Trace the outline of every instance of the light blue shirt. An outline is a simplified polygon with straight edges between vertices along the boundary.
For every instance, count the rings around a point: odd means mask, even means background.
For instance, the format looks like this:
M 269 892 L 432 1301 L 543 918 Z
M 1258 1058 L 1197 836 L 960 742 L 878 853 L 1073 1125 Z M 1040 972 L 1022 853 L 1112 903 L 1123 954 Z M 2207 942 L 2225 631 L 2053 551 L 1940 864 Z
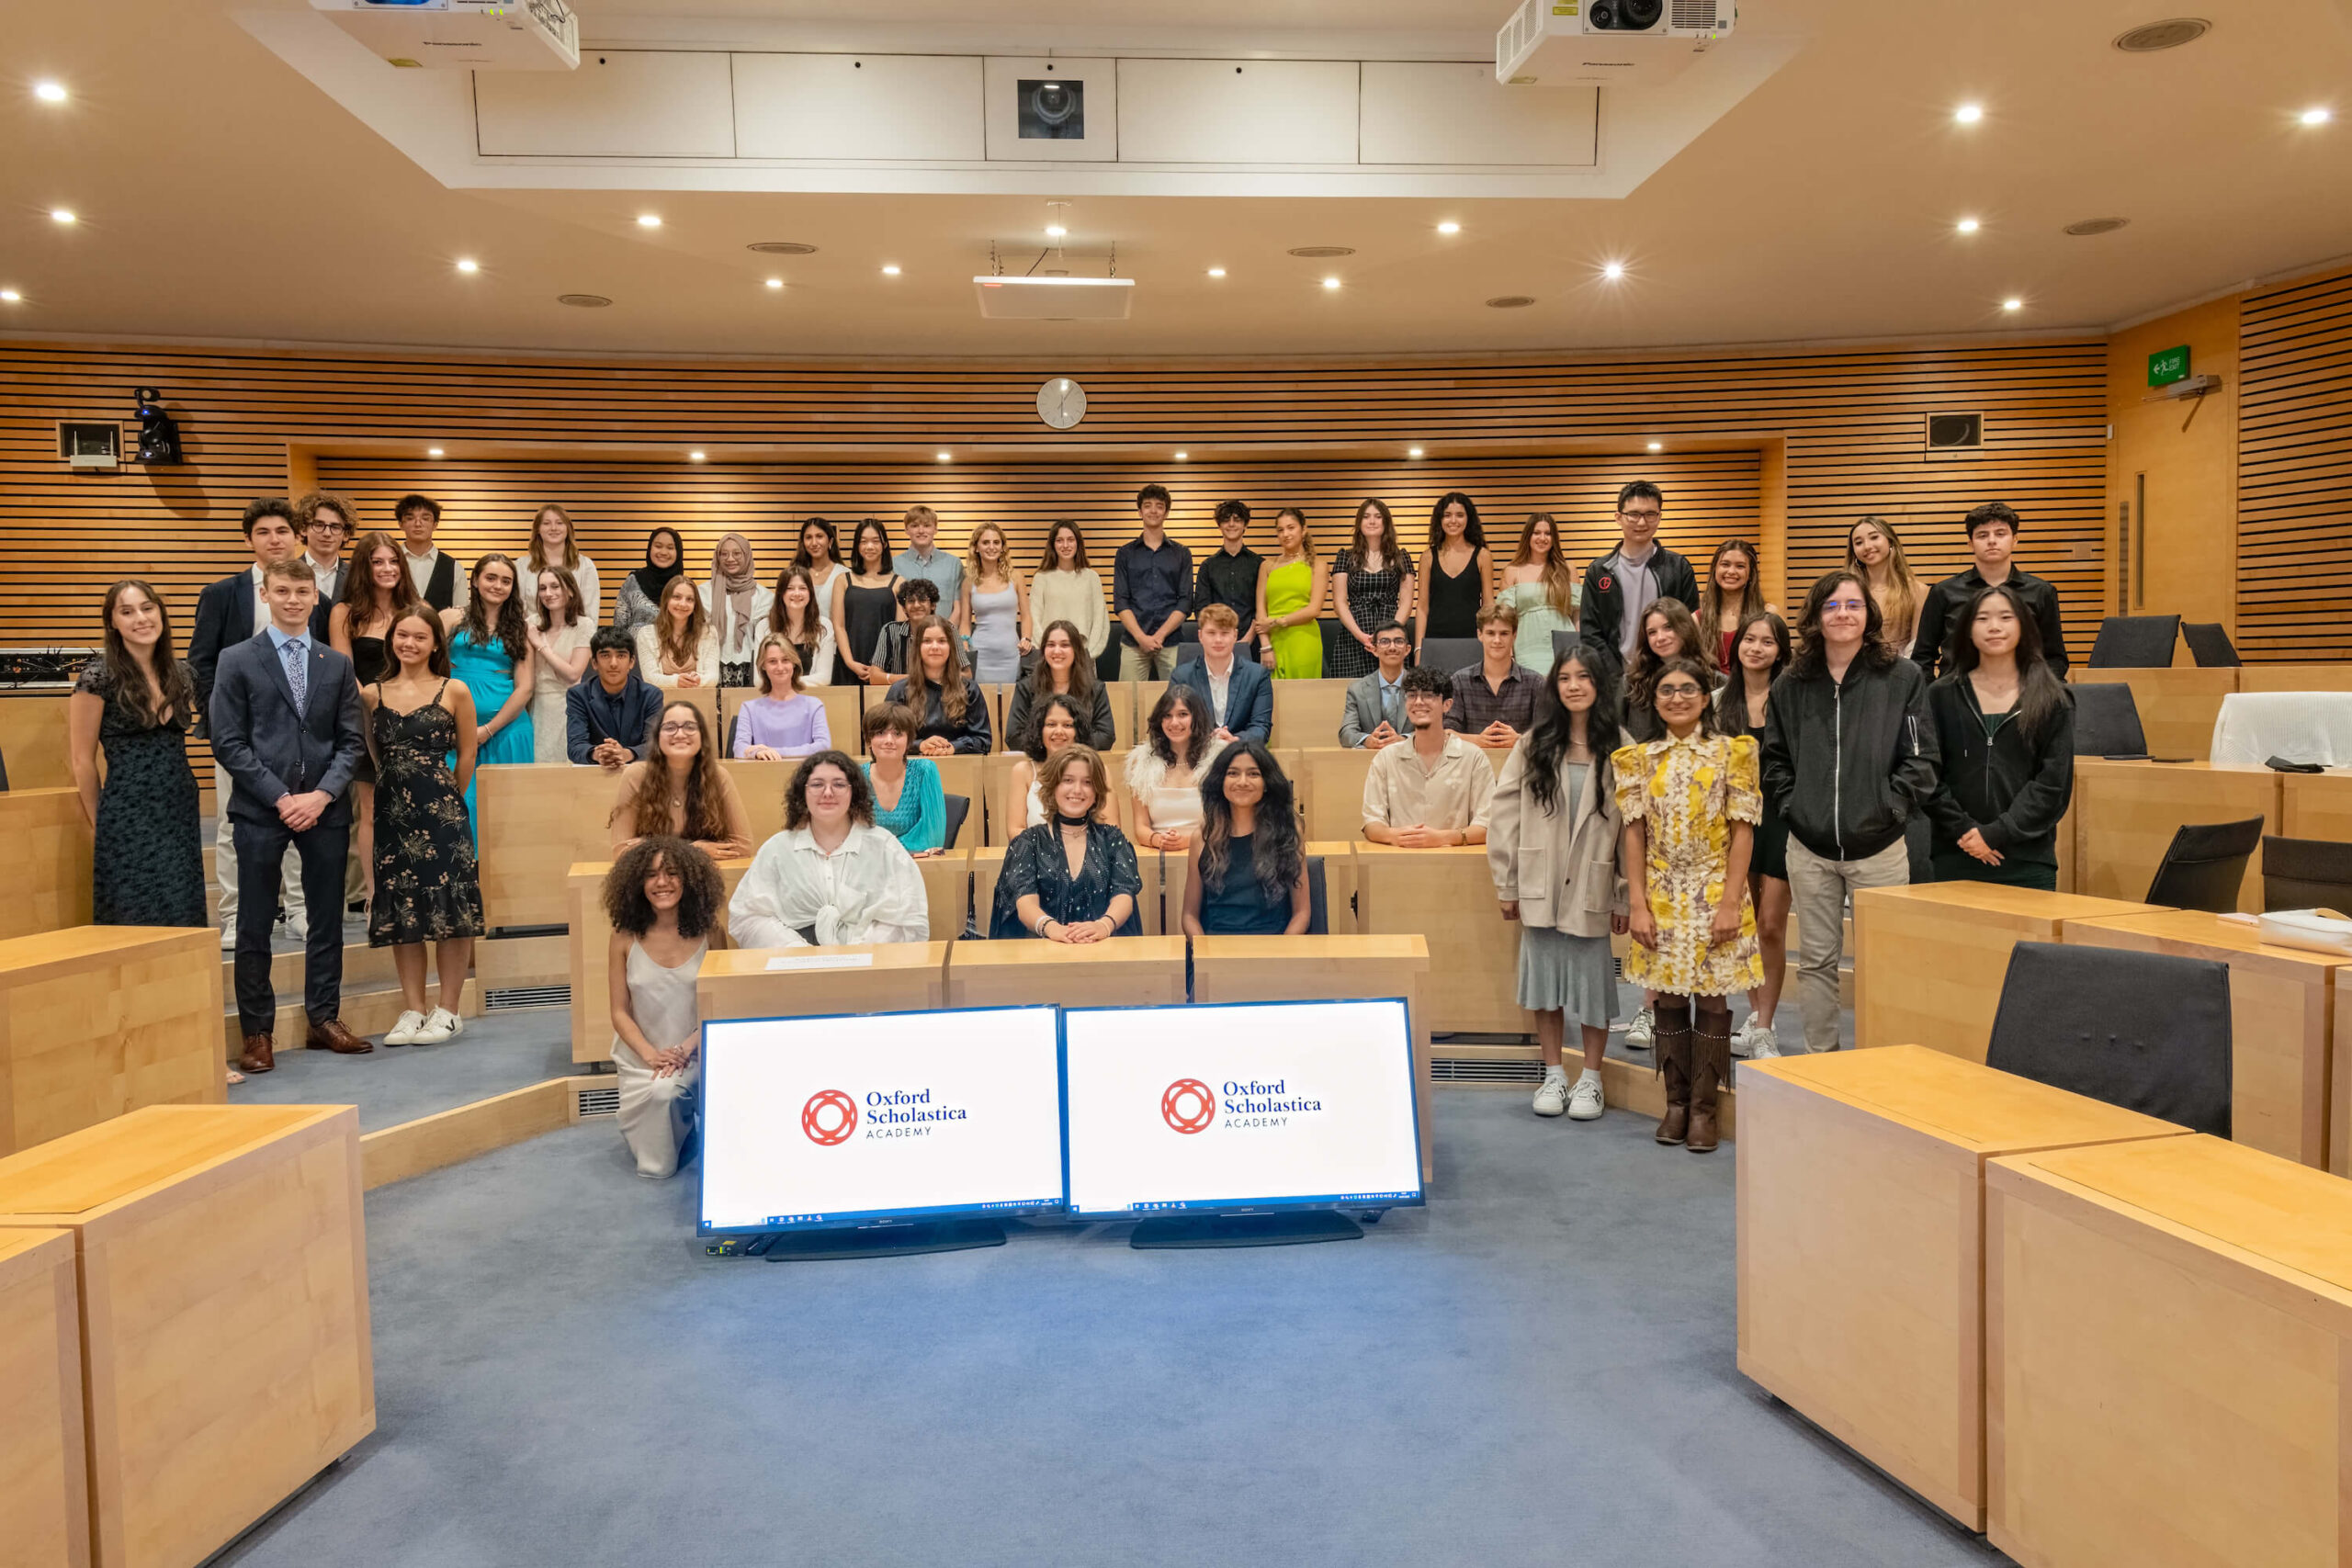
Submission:
M 271 621 L 265 628 L 273 644 L 273 652 L 282 665 L 287 644 L 291 643 L 301 644 L 306 660 L 311 649 L 311 640 L 307 634 L 288 634 L 282 631 Z
M 953 618 L 964 575 L 963 566 L 956 558 L 935 547 L 926 559 L 910 548 L 898 552 L 893 563 L 894 570 L 902 578 L 922 578 L 933 583 L 939 590 L 941 597 L 938 614 L 944 618 Z

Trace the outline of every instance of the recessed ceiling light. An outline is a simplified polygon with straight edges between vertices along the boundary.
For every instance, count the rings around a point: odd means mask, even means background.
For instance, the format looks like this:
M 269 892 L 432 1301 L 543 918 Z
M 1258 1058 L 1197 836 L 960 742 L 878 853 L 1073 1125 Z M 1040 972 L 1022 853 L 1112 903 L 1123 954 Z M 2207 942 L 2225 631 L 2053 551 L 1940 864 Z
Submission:
M 1180 450 L 1174 453 L 1174 459 L 1178 461 L 1184 461 L 1188 460 L 1189 456 L 1188 452 Z
M 779 277 L 770 277 L 765 280 L 764 287 L 772 290 L 781 290 L 785 286 L 785 281 Z
M 1452 220 L 1441 221 L 1437 226 L 1437 232 L 1442 235 L 1449 235 L 1459 234 L 1461 228 L 1459 222 Z
M 1621 280 L 1625 276 L 1625 268 L 1623 263 L 1612 261 L 1605 265 L 1602 270 L 1605 278 L 1611 281 Z
M 66 88 L 59 82 L 44 80 L 36 84 L 34 91 L 38 98 L 48 103 L 62 103 L 67 100 L 68 95 Z
M 428 448 L 427 456 L 431 457 L 440 457 L 444 456 L 444 449 L 436 446 Z
M 1424 456 L 1423 448 L 1416 446 L 1408 449 L 1407 455 L 1408 458 L 1417 459 L 1420 458 Z
M 706 453 L 701 450 L 693 450 L 688 453 L 689 461 L 700 462 L 706 460 Z
M 1971 103 L 1960 105 L 1955 110 L 1953 118 L 1959 124 L 1971 125 L 1978 123 L 1984 118 L 1984 110 L 1981 105 Z
M 1060 238 L 1066 235 L 1068 231 L 1066 226 L 1058 223 L 1047 225 L 1045 230 L 1046 234 L 1049 237 Z
M 2211 23 L 2202 18 L 2181 17 L 2164 20 L 2134 28 L 2111 39 L 2114 48 L 2124 52 L 2153 52 L 2180 46 L 2199 39 L 2211 29 Z
M 2004 310 L 2012 312 L 2019 310 L 2023 308 L 2024 302 L 2021 299 L 2013 297 L 2003 300 L 2001 307 Z
M 1534 297 L 1521 295 L 1493 297 L 1485 301 L 1486 307 L 1495 309 L 1517 309 L 1529 307 L 1536 303 Z
M 1341 286 L 1341 281 L 1337 276 L 1329 276 L 1323 278 L 1321 286 L 1327 290 L 1338 290 Z
M 71 209 L 60 208 L 52 209 L 50 215 L 54 222 L 70 226 L 77 221 L 77 214 Z
M 662 227 L 663 220 L 660 215 L 652 213 L 639 214 L 636 220 L 639 226 L 647 229 L 657 229 Z
M 2324 107 L 2312 107 L 2302 111 L 2298 118 L 2301 124 L 2309 127 L 2315 127 L 2327 124 L 2332 118 L 2332 110 Z
M 942 463 L 947 463 L 951 461 L 951 454 L 944 451 L 935 453 L 935 461 Z
M 1224 278 L 1227 275 L 1227 269 L 1221 266 L 1214 266 L 1207 269 L 1207 276 L 1212 278 Z
M 1662 442 L 1654 441 L 1647 443 L 1647 450 L 1654 453 L 1662 451 L 1663 446 Z
M 797 242 L 760 242 L 748 244 L 746 248 L 753 253 L 768 254 L 786 254 L 802 255 L 815 254 L 819 248 L 815 245 Z
M 1981 226 L 1979 220 L 1973 217 L 1966 217 L 1958 220 L 1956 227 L 1959 233 L 1965 235 L 1978 232 Z
M 18 290 L 12 288 L 0 288 L 0 303 L 13 304 L 21 302 L 22 295 Z
M 479 264 L 474 258 L 458 258 L 455 264 L 457 270 L 463 274 L 473 274 L 479 271 Z
M 887 264 L 881 267 L 882 274 L 887 276 L 900 276 L 901 269 L 897 264 Z

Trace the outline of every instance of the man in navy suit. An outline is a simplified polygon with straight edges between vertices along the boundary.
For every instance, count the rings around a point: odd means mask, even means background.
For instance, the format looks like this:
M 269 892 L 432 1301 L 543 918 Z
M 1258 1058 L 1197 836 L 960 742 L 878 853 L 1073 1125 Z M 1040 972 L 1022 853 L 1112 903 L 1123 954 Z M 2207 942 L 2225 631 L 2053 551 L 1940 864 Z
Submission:
M 1234 654 L 1240 626 L 1238 615 L 1229 605 L 1212 604 L 1198 613 L 1199 659 L 1178 662 L 1172 680 L 1191 685 L 1203 694 L 1216 724 L 1215 738 L 1224 741 L 1250 739 L 1267 742 L 1271 731 L 1272 703 L 1272 676 L 1257 662 L 1238 659 Z
M 262 634 L 229 647 L 219 654 L 209 708 L 211 746 L 232 783 L 226 807 L 242 877 L 258 888 L 291 847 L 299 857 L 300 878 L 316 919 L 308 932 L 305 974 L 308 1044 L 350 1055 L 369 1052 L 373 1045 L 347 1031 L 339 1018 L 344 930 L 332 914 L 339 907 L 347 861 L 350 815 L 346 794 L 364 750 L 358 687 L 350 660 L 311 639 L 308 625 L 318 594 L 311 567 L 298 558 L 265 567 L 264 589 L 270 620 Z M 271 975 L 271 908 L 257 898 L 241 907 L 236 930 L 234 980 L 243 1045 L 237 1066 L 248 1074 L 273 1070 L 276 999 Z
M 200 594 L 187 657 L 193 673 L 198 714 L 207 713 L 221 650 L 254 637 L 270 619 L 263 600 L 263 572 L 271 561 L 298 558 L 303 547 L 294 511 L 282 498 L 254 501 L 245 508 L 242 524 L 254 559 L 253 565 L 207 586 Z M 233 950 L 239 904 L 239 877 L 227 807 L 231 793 L 231 777 L 215 757 L 216 860 L 223 951 Z M 283 883 L 289 936 L 299 941 L 305 937 L 305 910 L 298 860 L 289 849 L 285 861 Z M 279 878 L 275 872 L 255 884 L 256 895 L 276 913 Z

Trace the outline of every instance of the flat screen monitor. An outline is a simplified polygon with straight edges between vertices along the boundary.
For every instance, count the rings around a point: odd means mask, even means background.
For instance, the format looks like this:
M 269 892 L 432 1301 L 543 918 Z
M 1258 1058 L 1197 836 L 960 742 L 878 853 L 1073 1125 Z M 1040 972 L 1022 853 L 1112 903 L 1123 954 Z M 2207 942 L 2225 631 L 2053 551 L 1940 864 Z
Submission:
M 1011 1217 L 1060 1210 L 1062 1196 L 1057 1010 L 1050 1006 L 710 1021 L 702 1035 L 700 1234 L 808 1231 L 973 1215 Z
M 1069 1010 L 1063 1020 L 1068 1198 L 1072 1212 L 1092 1217 L 1140 1217 L 1176 1213 L 1245 1213 L 1321 1208 L 1382 1208 L 1422 1202 L 1412 1055 L 1407 1005 L 1401 998 Z

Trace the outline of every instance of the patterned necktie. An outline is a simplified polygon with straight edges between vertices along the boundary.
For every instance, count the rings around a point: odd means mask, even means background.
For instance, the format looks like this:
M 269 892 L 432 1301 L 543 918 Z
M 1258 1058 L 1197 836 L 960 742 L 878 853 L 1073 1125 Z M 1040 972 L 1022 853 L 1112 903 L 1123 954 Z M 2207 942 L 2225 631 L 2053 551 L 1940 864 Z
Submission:
M 282 648 L 294 704 L 299 714 L 305 711 L 307 692 L 306 644 L 297 639 L 286 642 Z

